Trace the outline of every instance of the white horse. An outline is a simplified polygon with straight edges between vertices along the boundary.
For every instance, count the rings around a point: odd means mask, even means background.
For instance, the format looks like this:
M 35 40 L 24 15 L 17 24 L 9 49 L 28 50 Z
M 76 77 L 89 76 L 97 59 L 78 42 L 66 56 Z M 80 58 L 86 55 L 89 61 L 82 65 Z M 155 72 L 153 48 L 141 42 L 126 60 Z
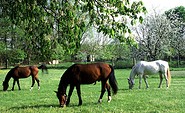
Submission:
M 166 82 L 166 87 L 168 88 L 170 84 L 171 79 L 171 75 L 170 74 L 168 62 L 161 60 L 158 60 L 150 62 L 142 61 L 138 62 L 135 66 L 134 65 L 130 74 L 130 75 L 129 79 L 128 77 L 129 89 L 132 89 L 134 85 L 134 81 L 135 75 L 138 75 L 139 77 L 139 90 L 141 87 L 142 79 L 143 77 L 146 85 L 146 88 L 150 87 L 148 85 L 148 84 L 146 75 L 150 75 L 154 74 L 159 73 L 160 77 L 160 82 L 158 87 L 160 88 L 162 83 L 163 78 L 163 74 L 164 75 Z

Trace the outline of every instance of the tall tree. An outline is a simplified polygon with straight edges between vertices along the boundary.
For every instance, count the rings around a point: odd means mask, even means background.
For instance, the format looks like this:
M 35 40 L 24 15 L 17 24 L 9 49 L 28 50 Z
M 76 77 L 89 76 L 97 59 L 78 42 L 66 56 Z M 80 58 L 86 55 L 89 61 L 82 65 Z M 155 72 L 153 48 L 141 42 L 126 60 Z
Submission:
M 161 15 L 157 13 L 151 15 L 149 15 L 145 18 L 144 22 L 136 28 L 136 34 L 137 32 L 136 39 L 139 43 L 139 49 L 137 52 L 137 56 L 141 57 L 138 59 L 147 60 L 153 60 L 160 59 L 164 58 L 165 55 L 169 55 L 170 49 L 170 44 L 172 37 L 175 32 L 175 31 L 171 26 L 170 27 L 171 23 L 164 15 Z
M 0 6 L 4 13 L 6 11 L 6 16 L 8 16 L 13 24 L 22 28 L 25 33 L 25 40 L 24 44 L 28 46 L 24 48 L 27 53 L 28 59 L 33 57 L 30 56 L 39 53 L 36 51 L 40 51 L 40 56 L 44 56 L 44 59 L 48 59 L 52 56 L 49 51 L 51 49 L 56 47 L 57 43 L 61 44 L 66 51 L 66 53 L 73 54 L 77 52 L 80 47 L 80 42 L 82 38 L 84 32 L 86 32 L 87 27 L 92 25 L 97 28 L 99 32 L 102 32 L 112 38 L 117 38 L 121 41 L 125 41 L 125 33 L 130 33 L 131 31 L 128 23 L 132 25 L 138 21 L 142 22 L 143 20 L 142 15 L 141 17 L 139 13 L 146 12 L 146 9 L 141 1 L 137 2 L 132 2 L 132 3 L 128 0 L 93 0 L 41 0 L 43 1 L 37 0 L 2 0 Z M 52 35 L 50 39 L 45 38 L 48 34 Z M 49 46 L 49 44 L 53 44 Z
M 181 57 L 182 56 L 184 55 L 185 49 L 184 42 L 185 44 L 185 7 L 181 6 L 177 7 L 173 9 L 171 9 L 165 12 L 165 14 L 169 20 L 170 20 L 172 24 L 171 25 L 172 28 L 175 29 L 176 33 L 175 31 L 173 36 L 172 40 L 173 38 L 171 45 L 174 52 L 173 53 L 175 57 L 177 57 L 178 62 L 177 65 L 178 66 L 180 65 Z

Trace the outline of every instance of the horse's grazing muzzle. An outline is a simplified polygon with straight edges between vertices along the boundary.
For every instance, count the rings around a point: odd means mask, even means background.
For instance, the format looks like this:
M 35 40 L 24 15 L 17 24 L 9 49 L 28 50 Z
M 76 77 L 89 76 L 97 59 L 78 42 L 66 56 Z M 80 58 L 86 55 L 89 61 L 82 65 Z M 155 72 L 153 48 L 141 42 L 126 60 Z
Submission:
M 8 91 L 5 89 L 3 89 L 3 91 Z
M 61 109 L 62 108 L 66 107 L 66 105 L 60 105 Z
M 134 85 L 129 85 L 129 89 L 133 89 Z

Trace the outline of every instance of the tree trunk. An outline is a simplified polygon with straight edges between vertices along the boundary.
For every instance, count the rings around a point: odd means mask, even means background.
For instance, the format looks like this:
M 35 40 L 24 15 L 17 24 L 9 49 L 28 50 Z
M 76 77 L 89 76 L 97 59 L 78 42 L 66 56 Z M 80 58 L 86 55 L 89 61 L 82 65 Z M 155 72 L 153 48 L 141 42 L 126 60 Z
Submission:
M 177 63 L 177 67 L 179 67 L 180 63 L 180 54 L 178 53 Z
M 8 59 L 6 57 L 5 67 L 7 70 L 8 66 Z

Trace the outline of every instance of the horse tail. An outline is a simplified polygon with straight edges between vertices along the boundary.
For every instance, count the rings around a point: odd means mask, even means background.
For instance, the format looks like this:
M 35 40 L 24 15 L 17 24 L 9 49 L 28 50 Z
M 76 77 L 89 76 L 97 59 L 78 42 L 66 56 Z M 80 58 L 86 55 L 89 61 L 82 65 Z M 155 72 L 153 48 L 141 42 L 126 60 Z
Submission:
M 110 65 L 109 65 L 111 69 L 111 72 L 109 77 L 109 81 L 111 88 L 112 86 L 113 94 L 116 94 L 118 90 L 118 86 L 117 83 L 114 72 L 114 68 Z
M 168 82 L 168 86 L 170 86 L 171 81 L 171 77 L 170 68 L 168 68 L 167 71 L 167 76 Z

